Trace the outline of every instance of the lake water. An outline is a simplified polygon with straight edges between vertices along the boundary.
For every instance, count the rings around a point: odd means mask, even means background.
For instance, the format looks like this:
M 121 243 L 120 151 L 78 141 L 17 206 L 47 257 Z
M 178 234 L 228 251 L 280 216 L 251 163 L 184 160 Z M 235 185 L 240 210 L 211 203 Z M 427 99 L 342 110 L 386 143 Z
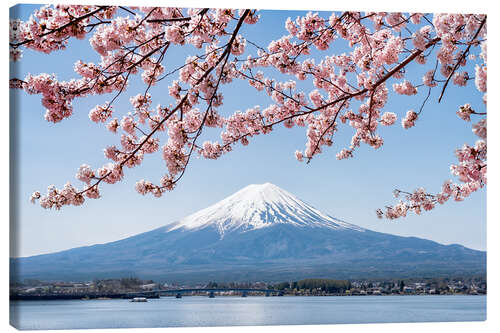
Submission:
M 21 301 L 10 302 L 10 323 L 19 329 L 73 329 L 118 328 L 200 326 L 271 325 L 330 324 L 353 323 L 427 322 L 448 321 L 486 321 L 486 296 L 367 296 L 335 297 L 296 297 L 292 296 L 276 297 L 239 297 L 221 296 L 213 298 L 198 296 L 185 296 L 180 299 L 169 297 L 149 300 L 145 303 L 133 303 L 122 299 L 104 300 Z

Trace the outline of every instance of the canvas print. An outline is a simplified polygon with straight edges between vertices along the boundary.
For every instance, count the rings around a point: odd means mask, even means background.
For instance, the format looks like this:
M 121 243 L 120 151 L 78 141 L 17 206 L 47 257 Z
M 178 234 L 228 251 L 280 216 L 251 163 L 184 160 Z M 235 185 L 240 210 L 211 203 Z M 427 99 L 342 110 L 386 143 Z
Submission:
M 10 324 L 23 330 L 264 325 L 287 325 L 477 321 L 486 321 L 487 45 L 487 15 L 475 13 L 433 13 L 325 11 L 308 8 L 299 11 L 220 8 L 184 8 L 180 0 L 177 7 L 154 7 L 94 5 L 16 5 L 10 11 L 11 218 L 10 277 Z

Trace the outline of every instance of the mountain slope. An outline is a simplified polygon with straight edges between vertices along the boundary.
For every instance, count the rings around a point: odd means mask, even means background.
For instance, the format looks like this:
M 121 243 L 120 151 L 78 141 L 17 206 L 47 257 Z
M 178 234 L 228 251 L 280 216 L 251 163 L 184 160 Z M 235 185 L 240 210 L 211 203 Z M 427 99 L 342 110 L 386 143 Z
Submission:
M 11 276 L 15 279 L 31 278 L 84 280 L 88 279 L 136 275 L 141 277 L 168 280 L 177 279 L 185 281 L 230 280 L 250 280 L 292 279 L 316 276 L 343 278 L 362 277 L 403 277 L 415 275 L 470 274 L 484 273 L 486 268 L 486 253 L 469 249 L 459 245 L 443 245 L 432 241 L 411 237 L 401 237 L 367 230 L 324 214 L 287 192 L 269 183 L 261 185 L 250 185 L 218 203 L 169 225 L 115 242 L 73 249 L 56 253 L 11 260 Z

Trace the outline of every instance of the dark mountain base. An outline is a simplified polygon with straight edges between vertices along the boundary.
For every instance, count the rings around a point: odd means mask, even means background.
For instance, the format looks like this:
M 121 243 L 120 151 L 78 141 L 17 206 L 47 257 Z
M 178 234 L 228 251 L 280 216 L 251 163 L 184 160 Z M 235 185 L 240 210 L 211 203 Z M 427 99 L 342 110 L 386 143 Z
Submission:
M 243 266 L 245 265 L 211 267 L 207 266 L 178 268 L 174 271 L 168 269 L 152 268 L 141 268 L 109 271 L 85 271 L 81 270 L 66 271 L 57 269 L 52 272 L 45 272 L 22 274 L 17 274 L 15 265 L 10 266 L 14 274 L 11 275 L 11 280 L 21 282 L 22 279 L 36 279 L 44 281 L 87 281 L 97 279 L 102 279 L 128 277 L 138 277 L 142 279 L 152 279 L 159 282 L 200 283 L 211 281 L 233 282 L 248 282 L 263 281 L 267 282 L 297 280 L 308 278 L 355 279 L 393 279 L 416 278 L 449 277 L 464 277 L 482 275 L 486 274 L 485 265 L 471 263 L 462 268 L 450 264 L 448 268 L 440 264 L 398 265 L 387 263 L 380 263 L 363 266 L 359 262 L 357 267 L 349 263 L 335 264 L 284 266 L 265 264 L 261 267 Z
M 287 281 L 313 277 L 320 278 L 349 279 L 378 278 L 384 279 L 422 277 L 467 276 L 486 273 L 486 253 L 469 249 L 458 245 L 442 245 L 431 241 L 410 237 L 401 237 L 369 231 L 364 232 L 327 230 L 316 228 L 299 228 L 283 225 L 278 225 L 267 229 L 227 235 L 222 240 L 215 230 L 201 230 L 193 232 L 177 231 L 167 232 L 162 228 L 112 243 L 79 248 L 52 254 L 23 258 L 11 259 L 11 279 L 19 281 L 24 279 L 88 281 L 87 280 L 136 276 L 143 279 L 184 282 L 231 281 Z

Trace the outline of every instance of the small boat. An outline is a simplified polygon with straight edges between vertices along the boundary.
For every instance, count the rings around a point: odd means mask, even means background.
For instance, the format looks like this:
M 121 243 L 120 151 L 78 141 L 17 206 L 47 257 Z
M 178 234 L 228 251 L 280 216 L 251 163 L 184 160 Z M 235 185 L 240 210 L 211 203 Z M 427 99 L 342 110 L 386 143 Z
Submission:
M 134 298 L 129 301 L 131 302 L 147 302 L 147 298 L 143 297 L 134 297 Z

